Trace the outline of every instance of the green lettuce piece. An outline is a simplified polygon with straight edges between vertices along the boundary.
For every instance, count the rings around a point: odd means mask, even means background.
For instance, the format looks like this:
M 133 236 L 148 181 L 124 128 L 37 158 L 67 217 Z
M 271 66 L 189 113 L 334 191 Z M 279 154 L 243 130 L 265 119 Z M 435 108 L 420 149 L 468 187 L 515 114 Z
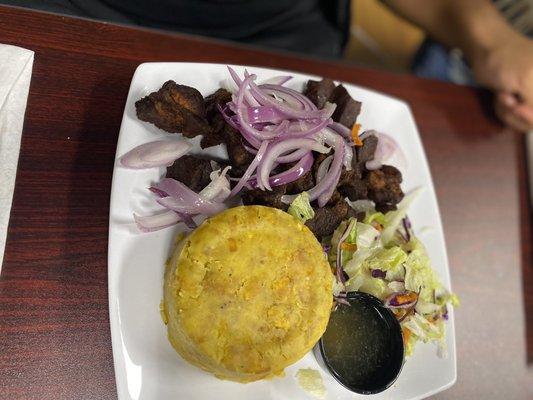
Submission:
M 386 246 L 393 240 L 397 230 L 402 222 L 403 218 L 407 216 L 408 209 L 413 201 L 418 197 L 422 190 L 421 188 L 417 188 L 408 193 L 404 198 L 397 206 L 397 210 L 386 213 L 384 217 L 384 222 L 380 222 L 383 226 L 383 230 L 381 235 L 381 239 L 382 243 Z
M 380 299 L 384 299 L 390 292 L 386 282 L 382 279 L 372 277 L 370 271 L 366 268 L 359 268 L 350 278 L 346 283 L 346 287 L 348 291 L 359 291 L 371 294 Z
M 425 248 L 421 242 L 417 238 L 413 237 L 408 245 L 412 248 L 404 264 L 405 270 L 405 289 L 419 293 L 419 297 L 423 302 L 433 303 L 436 299 L 436 293 L 440 292 L 444 290 L 440 282 L 436 273 L 433 269 Z
M 350 260 L 347 261 L 344 265 L 344 269 L 350 278 L 355 275 L 359 269 L 363 268 L 363 263 L 376 251 L 368 248 L 359 248 L 353 255 Z
M 371 213 L 367 213 L 364 220 L 363 219 L 363 223 L 368 224 L 370 224 L 375 221 L 376 222 L 382 225 L 385 224 L 386 220 L 387 220 L 385 214 L 384 214 L 380 212 L 375 212 Z
M 313 218 L 316 214 L 310 204 L 308 192 L 303 192 L 296 197 L 290 205 L 287 212 L 299 220 L 304 223 L 308 220 Z
M 359 288 L 359 291 L 365 292 L 370 294 L 382 300 L 387 297 L 390 292 L 386 282 L 382 279 L 378 278 L 374 278 L 370 276 L 369 278 L 364 280 L 364 281 Z
M 374 245 L 376 240 L 380 233 L 371 225 L 363 223 L 357 222 L 354 230 L 356 238 L 350 243 L 356 243 L 358 249 L 368 248 Z
M 374 253 L 370 258 L 365 261 L 369 269 L 379 269 L 385 271 L 398 268 L 400 266 L 406 261 L 408 257 L 406 253 L 398 246 L 387 248 L 380 248 L 374 252 Z
M 419 314 L 415 313 L 402 322 L 401 326 L 408 329 L 420 340 L 424 342 L 433 341 L 437 341 L 441 340 L 444 336 L 445 332 L 445 327 L 442 319 L 430 322 L 427 318 Z

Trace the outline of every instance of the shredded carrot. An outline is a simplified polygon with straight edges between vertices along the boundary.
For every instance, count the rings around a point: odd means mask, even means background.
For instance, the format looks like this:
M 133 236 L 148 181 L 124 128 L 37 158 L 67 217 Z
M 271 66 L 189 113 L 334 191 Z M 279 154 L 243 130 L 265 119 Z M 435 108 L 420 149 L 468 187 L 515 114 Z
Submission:
M 410 330 L 406 328 L 402 328 L 403 339 L 404 345 L 408 342 L 410 338 L 411 332 Z
M 357 249 L 357 245 L 353 243 L 345 242 L 344 241 L 341 245 L 341 249 L 347 251 L 355 252 Z
M 397 303 L 401 305 L 404 304 L 412 302 L 416 300 L 418 296 L 415 292 L 409 292 L 405 294 L 401 294 L 397 296 L 396 295 L 396 299 Z
M 383 230 L 383 226 L 380 223 L 373 221 L 372 224 L 373 227 L 380 232 Z
M 354 144 L 359 147 L 363 145 L 363 144 L 359 136 L 359 132 L 362 124 L 354 123 L 353 128 L 352 126 L 351 134 Z

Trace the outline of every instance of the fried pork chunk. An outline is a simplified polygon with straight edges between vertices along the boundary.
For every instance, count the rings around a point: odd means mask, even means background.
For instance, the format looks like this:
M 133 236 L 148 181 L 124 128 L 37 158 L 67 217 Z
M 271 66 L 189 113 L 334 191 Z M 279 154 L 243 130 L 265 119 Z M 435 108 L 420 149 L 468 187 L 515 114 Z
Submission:
M 143 121 L 152 123 L 159 128 L 171 133 L 181 133 L 186 137 L 190 138 L 200 135 L 209 135 L 212 130 L 206 118 L 206 112 L 203 97 L 199 91 L 191 87 L 177 84 L 171 80 L 164 83 L 160 89 L 137 101 L 135 105 L 138 118 Z

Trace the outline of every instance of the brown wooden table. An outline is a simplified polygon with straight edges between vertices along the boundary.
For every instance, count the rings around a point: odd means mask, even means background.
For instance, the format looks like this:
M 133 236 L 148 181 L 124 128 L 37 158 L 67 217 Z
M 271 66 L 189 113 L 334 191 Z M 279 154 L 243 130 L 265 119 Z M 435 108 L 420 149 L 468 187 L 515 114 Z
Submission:
M 109 196 L 116 142 L 130 80 L 137 65 L 145 61 L 185 61 L 235 63 L 284 68 L 326 76 L 362 85 L 405 99 L 411 105 L 425 145 L 440 204 L 450 261 L 453 286 L 463 301 L 456 314 L 458 353 L 458 382 L 453 388 L 434 397 L 440 399 L 533 399 L 533 279 L 531 255 L 531 222 L 526 191 L 523 137 L 506 131 L 486 114 L 482 105 L 488 98 L 474 89 L 360 68 L 353 65 L 312 60 L 285 54 L 264 52 L 241 46 L 195 38 L 127 28 L 10 8 L 0 7 L 0 41 L 36 51 L 7 243 L 0 284 L 0 399 L 116 399 L 108 316 L 107 277 L 107 251 Z

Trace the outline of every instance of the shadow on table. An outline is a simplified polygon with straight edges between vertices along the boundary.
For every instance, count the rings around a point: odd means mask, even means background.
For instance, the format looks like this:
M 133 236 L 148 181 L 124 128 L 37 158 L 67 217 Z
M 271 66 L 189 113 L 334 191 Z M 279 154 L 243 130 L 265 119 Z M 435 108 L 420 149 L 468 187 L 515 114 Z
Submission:
M 533 224 L 532 201 L 529 196 L 527 164 L 527 158 L 525 142 L 525 137 L 522 137 L 518 142 L 517 150 L 518 154 L 518 163 L 520 194 L 520 213 L 521 227 L 520 225 L 522 256 L 522 275 L 524 302 L 525 323 L 526 329 L 526 347 L 527 351 L 526 358 L 529 365 L 533 364 L 533 243 L 532 228 Z

